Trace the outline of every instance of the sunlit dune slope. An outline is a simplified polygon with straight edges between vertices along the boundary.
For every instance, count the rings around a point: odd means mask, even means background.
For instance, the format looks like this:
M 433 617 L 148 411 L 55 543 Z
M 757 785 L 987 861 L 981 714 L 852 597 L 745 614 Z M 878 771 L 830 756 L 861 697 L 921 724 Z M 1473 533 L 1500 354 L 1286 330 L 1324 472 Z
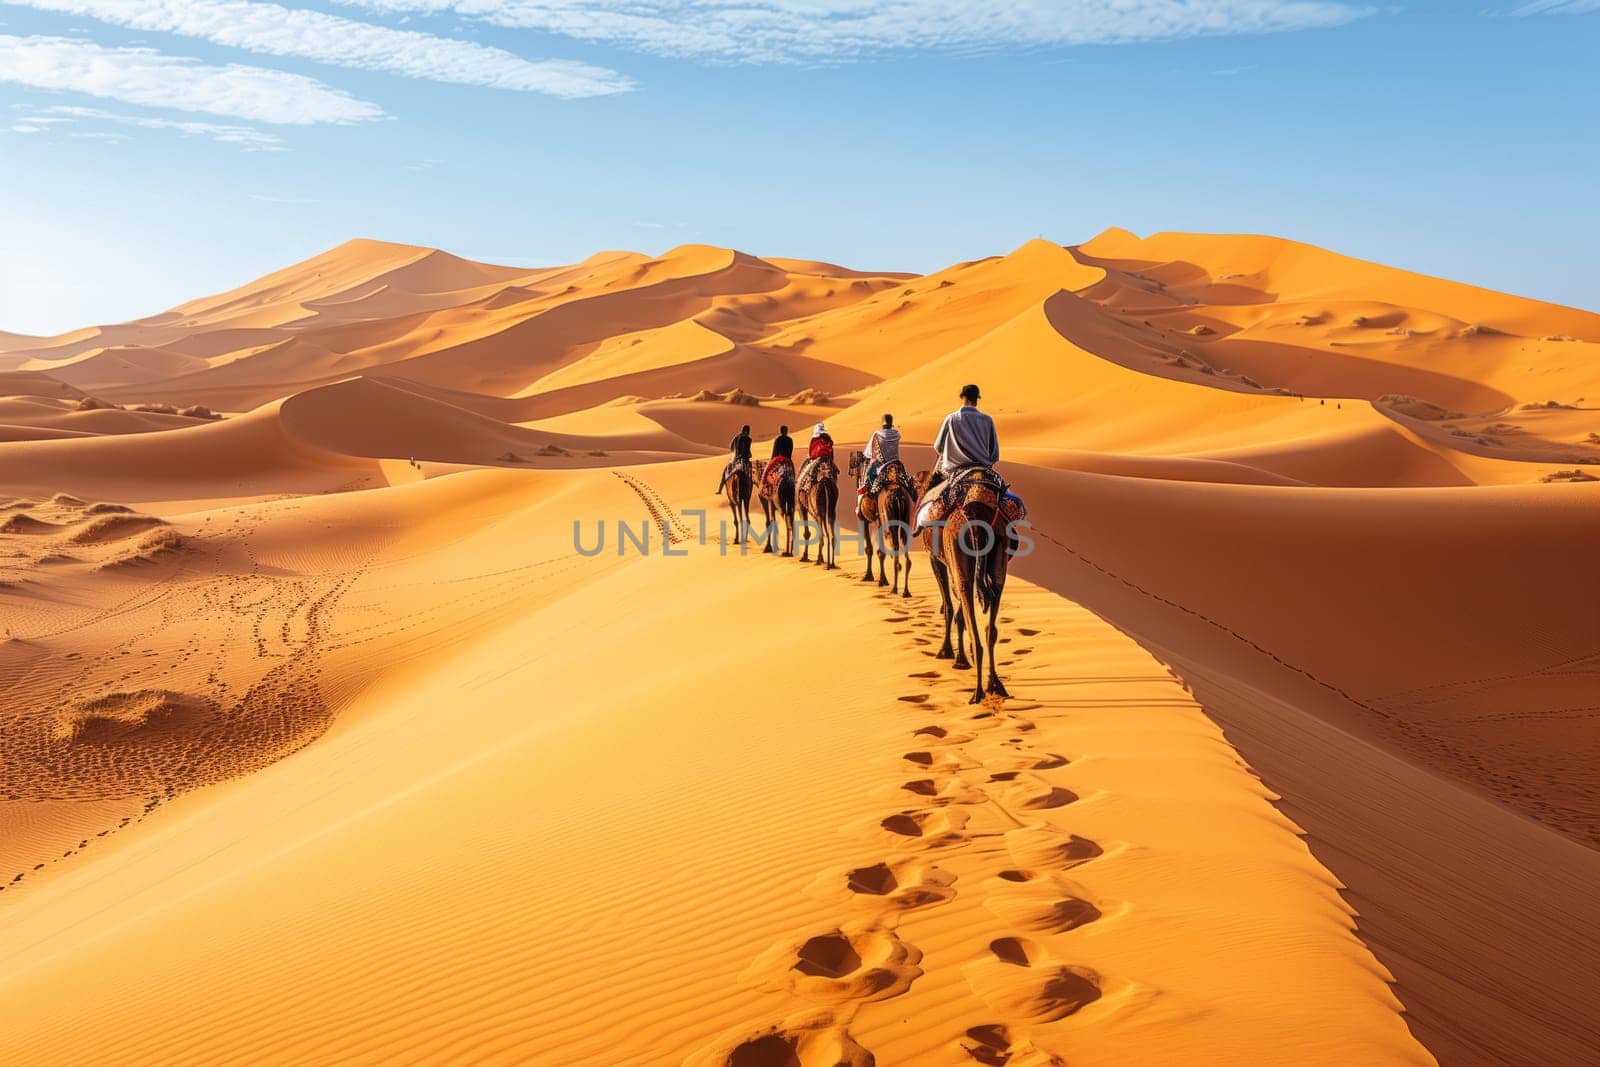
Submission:
M 1030 697 L 1001 716 L 972 717 L 960 678 L 935 673 L 923 637 L 937 609 L 929 585 L 912 601 L 867 596 L 848 578 L 682 542 L 683 557 L 579 559 L 549 516 L 586 507 L 644 520 L 656 500 L 692 500 L 699 467 L 526 474 L 480 472 L 401 488 L 216 510 L 174 519 L 190 544 L 170 579 L 172 627 L 132 629 L 167 608 L 136 605 L 120 620 L 84 614 L 77 637 L 42 636 L 21 652 L 40 692 L 62 685 L 28 725 L 26 752 L 76 796 L 7 844 L 9 863 L 71 852 L 5 891 L 0 1012 L 12 1050 L 30 1061 L 381 1060 L 395 1056 L 624 1064 L 748 1062 L 737 1050 L 772 1045 L 869 1049 L 882 1063 L 970 1064 L 973 1049 L 1102 1062 L 1138 1046 L 1143 1063 L 1190 1063 L 1199 1049 L 1227 1058 L 1426 1063 L 1327 873 L 1174 679 L 1127 639 L 1050 594 L 1018 584 L 1011 609 L 1031 640 L 1006 662 Z M 817 616 L 834 616 L 840 645 L 878 649 L 865 676 L 830 657 L 804 699 L 764 703 L 745 670 L 749 604 L 785 604 L 771 636 L 803 645 Z M 118 642 L 171 663 L 157 694 L 108 668 L 75 669 L 64 651 Z M 34 804 L 44 780 L 11 755 L 8 786 Z M 630 1005 L 631 1026 L 610 1024 L 619 999 Z M 173 784 L 150 806 L 140 786 Z
M 1600 578 L 1600 316 L 1391 269 L 1274 237 L 1109 232 L 1077 247 L 1042 241 L 919 277 L 698 245 L 534 268 L 482 265 L 435 249 L 360 240 L 162 315 L 45 338 L 0 337 L 0 1047 L 22 1063 L 384 1062 L 398 1058 L 718 1067 L 1209 1062 L 1600 1063 L 1600 918 Z M 971 677 L 934 655 L 944 631 L 927 557 L 914 551 L 909 599 L 863 584 L 853 542 L 834 573 L 730 547 L 727 502 L 710 494 L 733 432 L 750 424 L 760 458 L 784 424 L 804 450 L 813 423 L 826 421 L 843 462 L 892 413 L 915 471 L 965 382 L 978 382 L 1003 444 L 1000 471 L 1029 505 L 1035 551 L 1013 564 L 995 646 L 1011 698 L 970 706 Z M 839 519 L 852 532 L 854 485 L 843 479 Z M 619 522 L 652 550 L 624 552 Z
M 48 371 L 116 400 L 159 400 L 234 409 L 252 407 L 299 389 L 377 368 L 404 364 L 406 377 L 497 396 L 515 394 L 570 363 L 598 353 L 597 369 L 571 377 L 574 382 L 615 375 L 617 336 L 670 327 L 688 334 L 690 319 L 700 318 L 704 338 L 690 345 L 702 359 L 773 332 L 785 321 L 863 299 L 900 278 L 848 272 L 831 277 L 825 264 L 796 263 L 791 271 L 742 253 L 705 246 L 684 246 L 653 259 L 634 253 L 605 253 L 573 266 L 533 270 L 477 264 L 435 250 L 369 241 L 355 241 L 244 286 L 137 322 L 86 330 L 15 351 L 25 369 Z M 681 345 L 670 342 L 623 362 L 620 373 L 682 362 Z

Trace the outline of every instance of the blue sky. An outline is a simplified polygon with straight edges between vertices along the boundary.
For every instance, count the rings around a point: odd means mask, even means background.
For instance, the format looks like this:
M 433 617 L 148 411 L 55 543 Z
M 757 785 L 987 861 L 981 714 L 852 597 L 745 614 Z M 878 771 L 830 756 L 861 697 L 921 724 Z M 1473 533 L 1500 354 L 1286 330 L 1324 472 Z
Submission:
M 924 270 L 1007 250 L 1036 235 L 1072 244 L 1108 227 L 1276 233 L 1384 262 L 1578 306 L 1600 308 L 1600 215 L 1593 193 L 1600 162 L 1600 0 L 1369 4 L 1304 0 L 994 0 L 343 0 L 0 0 L 0 210 L 8 231 L 0 264 L 0 329 L 41 333 L 140 315 L 234 285 L 358 235 L 437 246 L 477 259 L 531 265 L 574 261 L 605 247 L 657 252 L 690 241 L 881 269 Z

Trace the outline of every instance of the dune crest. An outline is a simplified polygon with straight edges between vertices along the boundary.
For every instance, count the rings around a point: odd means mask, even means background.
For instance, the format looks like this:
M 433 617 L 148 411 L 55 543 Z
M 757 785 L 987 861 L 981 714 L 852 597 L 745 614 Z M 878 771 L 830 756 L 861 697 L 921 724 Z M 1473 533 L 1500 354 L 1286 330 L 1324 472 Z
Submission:
M 0 1034 L 24 1063 L 462 1060 L 718 1067 L 1110 1063 L 1576 1063 L 1600 1060 L 1600 1010 L 1587 977 L 1600 950 L 1600 740 L 1599 580 L 1587 562 L 1600 535 L 1600 315 L 1411 274 L 1274 237 L 1109 231 L 1074 247 L 1043 240 L 923 276 L 694 245 L 531 268 L 476 263 L 437 249 L 363 239 L 152 317 L 40 339 L 0 333 Z M 804 447 L 825 421 L 844 461 L 891 412 L 912 471 L 932 466 L 931 440 L 965 382 L 979 383 L 1002 440 L 1001 472 L 1028 503 L 1032 544 L 1003 589 L 996 657 L 1010 695 L 970 705 L 971 679 L 937 657 L 941 606 L 924 560 L 907 598 L 859 581 L 863 559 L 845 539 L 838 573 L 740 550 L 710 489 L 735 430 L 748 423 L 761 459 L 781 425 Z

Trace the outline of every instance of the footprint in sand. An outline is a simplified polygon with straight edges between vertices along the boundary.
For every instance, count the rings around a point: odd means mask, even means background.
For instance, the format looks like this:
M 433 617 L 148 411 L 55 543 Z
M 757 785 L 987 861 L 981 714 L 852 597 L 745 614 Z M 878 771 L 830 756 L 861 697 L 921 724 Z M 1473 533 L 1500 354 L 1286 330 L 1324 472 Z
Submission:
M 987 883 L 991 890 L 984 900 L 985 906 L 1007 923 L 1027 929 L 1056 934 L 1063 933 L 1099 920 L 1103 915 L 1102 909 L 1087 899 L 1084 888 L 1059 874 L 1042 874 L 1031 870 L 1010 869 L 999 873 L 994 881 Z
M 930 698 L 929 694 L 923 693 L 919 694 L 903 695 L 897 698 L 899 701 L 914 704 L 921 704 L 927 702 Z
M 783 943 L 762 954 L 745 972 L 744 979 L 765 989 L 787 989 L 807 1000 L 831 1004 L 885 1000 L 905 992 L 921 974 L 921 951 L 902 941 L 893 931 L 875 926 L 838 927 L 794 943 Z
M 956 875 L 915 859 L 892 859 L 851 869 L 844 876 L 846 889 L 860 899 L 878 899 L 902 909 L 911 909 L 945 902 L 954 898 Z
M 1048 810 L 1063 807 L 1076 801 L 1078 796 L 1067 789 L 1052 785 L 1037 776 L 1010 771 L 1012 779 L 1002 795 L 1002 803 L 1009 810 L 1015 811 L 1030 810 Z M 993 775 L 990 780 L 1001 776 Z M 999 772 L 1003 775 L 1009 772 Z
M 1041 1049 L 1025 1038 L 1019 1036 L 1008 1026 L 996 1023 L 976 1026 L 968 1029 L 960 1043 L 962 1049 L 974 1060 L 989 1067 L 1065 1067 L 1066 1061 L 1060 1057 Z
M 1040 631 L 1036 629 L 1024 628 L 1019 628 L 1017 632 L 1023 636 L 1030 637 L 1038 635 Z
M 967 734 L 952 734 L 947 728 L 937 725 L 928 725 L 913 731 L 913 737 L 924 739 L 924 743 L 944 745 L 953 745 L 962 744 L 973 740 L 973 735 Z
M 936 679 L 943 676 L 938 671 L 925 671 L 908 675 L 908 677 L 915 679 Z
M 1016 770 L 1033 771 L 1059 769 L 1068 765 L 1070 761 L 1063 755 L 1019 747 L 1006 754 L 999 762 L 1002 770 Z M 1024 728 L 1019 724 L 1015 724 L 1019 730 Z
M 876 1059 L 827 1013 L 813 1013 L 796 1016 L 778 1025 L 754 1032 L 735 1033 L 693 1053 L 684 1062 L 684 1067 L 873 1067 Z
M 952 774 L 976 768 L 978 764 L 962 749 L 956 746 L 960 743 L 955 739 L 946 738 L 940 743 L 940 747 L 933 750 L 917 750 L 903 754 L 904 760 L 920 768 L 934 771 L 944 774 Z
M 931 849 L 949 846 L 965 839 L 962 831 L 968 819 L 966 812 L 945 808 L 929 810 L 902 811 L 880 819 L 879 826 L 891 835 L 891 840 L 902 846 L 907 845 Z
M 974 992 L 1004 1017 L 1039 1022 L 1056 1021 L 1072 1015 L 1101 997 L 1101 977 L 1090 969 L 1063 964 L 1052 959 L 1041 945 L 1027 938 L 1008 936 L 992 940 L 985 957 L 963 966 L 963 972 Z
M 1064 833 L 1052 827 L 1040 825 L 1023 827 L 1005 832 L 1004 838 L 1007 851 L 1019 869 L 1063 870 L 1072 868 L 1103 855 L 1104 851 L 1097 843 L 1077 835 Z
M 900 788 L 917 796 L 926 798 L 934 805 L 978 805 L 988 803 L 991 797 L 969 784 L 958 775 L 948 775 L 941 780 L 930 778 L 920 778 L 903 783 Z

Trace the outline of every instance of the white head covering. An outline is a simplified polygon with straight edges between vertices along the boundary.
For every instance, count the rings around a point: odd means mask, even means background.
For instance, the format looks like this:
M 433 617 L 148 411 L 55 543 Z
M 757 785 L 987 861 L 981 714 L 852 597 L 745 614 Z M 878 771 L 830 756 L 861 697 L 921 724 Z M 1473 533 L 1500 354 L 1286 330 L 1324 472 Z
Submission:
M 824 422 L 818 422 L 815 426 L 814 431 L 814 435 L 820 436 L 826 433 L 826 427 Z

